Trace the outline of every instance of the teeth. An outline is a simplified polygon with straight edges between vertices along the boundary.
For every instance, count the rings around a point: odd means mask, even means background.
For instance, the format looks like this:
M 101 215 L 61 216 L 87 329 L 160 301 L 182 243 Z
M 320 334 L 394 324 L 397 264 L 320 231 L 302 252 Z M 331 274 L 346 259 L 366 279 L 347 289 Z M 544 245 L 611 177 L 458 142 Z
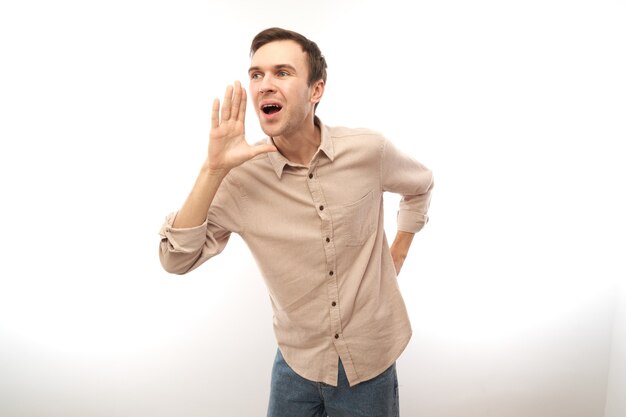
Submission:
M 278 111 L 282 108 L 278 105 L 272 104 L 262 105 L 262 110 L 267 114 L 268 114 L 275 111 Z

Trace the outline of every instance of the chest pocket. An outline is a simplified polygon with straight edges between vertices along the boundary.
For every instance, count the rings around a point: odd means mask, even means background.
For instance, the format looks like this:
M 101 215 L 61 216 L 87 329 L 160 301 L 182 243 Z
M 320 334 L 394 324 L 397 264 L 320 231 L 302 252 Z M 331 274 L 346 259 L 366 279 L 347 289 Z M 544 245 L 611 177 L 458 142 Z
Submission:
M 342 218 L 346 223 L 346 233 L 345 238 L 346 246 L 361 246 L 374 231 L 376 222 L 375 215 L 375 207 L 373 193 L 371 190 L 369 193 L 355 202 L 345 205 L 341 208 L 342 212 Z

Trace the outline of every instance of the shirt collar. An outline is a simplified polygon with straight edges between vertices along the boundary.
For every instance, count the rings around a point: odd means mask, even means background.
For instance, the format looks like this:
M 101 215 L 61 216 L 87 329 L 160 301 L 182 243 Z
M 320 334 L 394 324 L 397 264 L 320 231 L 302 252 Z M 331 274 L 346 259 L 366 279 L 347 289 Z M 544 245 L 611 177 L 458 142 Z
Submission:
M 312 162 L 317 158 L 321 151 L 323 153 L 332 161 L 334 160 L 334 150 L 332 141 L 330 137 L 329 129 L 315 116 L 315 123 L 320 127 L 321 135 L 321 141 L 318 149 L 313 158 Z M 292 163 L 279 152 L 271 152 L 267 154 L 271 165 L 279 180 L 282 176 L 285 165 L 300 166 Z M 273 139 L 269 137 L 268 141 L 274 145 Z

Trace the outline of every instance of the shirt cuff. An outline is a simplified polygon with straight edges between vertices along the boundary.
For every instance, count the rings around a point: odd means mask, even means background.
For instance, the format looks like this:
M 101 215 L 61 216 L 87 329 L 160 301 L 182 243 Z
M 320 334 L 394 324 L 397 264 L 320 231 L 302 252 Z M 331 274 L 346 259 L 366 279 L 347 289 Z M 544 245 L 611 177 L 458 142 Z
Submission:
M 397 221 L 398 225 L 398 230 L 401 231 L 411 233 L 416 233 L 422 229 L 424 225 L 428 222 L 428 216 L 418 212 L 404 210 L 400 210 L 398 213 L 398 217 Z
M 177 212 L 169 214 L 161 228 L 159 233 L 162 239 L 163 240 L 167 241 L 170 252 L 189 253 L 193 253 L 202 247 L 206 239 L 206 228 L 207 224 L 206 220 L 202 225 L 189 228 L 173 228 L 172 225 L 176 217 Z

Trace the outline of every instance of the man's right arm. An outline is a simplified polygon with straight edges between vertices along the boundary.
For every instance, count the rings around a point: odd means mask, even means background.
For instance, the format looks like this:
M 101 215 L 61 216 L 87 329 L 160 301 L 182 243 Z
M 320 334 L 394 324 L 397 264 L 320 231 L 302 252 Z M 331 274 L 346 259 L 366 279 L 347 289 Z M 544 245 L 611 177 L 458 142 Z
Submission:
M 203 165 L 190 194 L 179 211 L 172 225 L 175 228 L 190 228 L 198 226 L 205 222 L 211 204 L 220 186 L 228 171 L 219 170 L 215 171 L 211 169 L 207 160 Z
M 247 143 L 245 137 L 245 117 L 247 96 L 245 91 L 237 81 L 234 87 L 228 85 L 221 110 L 219 100 L 215 99 L 212 107 L 211 128 L 207 158 L 192 190 L 177 216 L 173 226 L 177 228 L 185 228 L 199 226 L 205 221 L 208 210 L 222 181 L 231 169 L 249 160 L 262 153 L 276 151 L 275 147 L 270 144 L 251 146 Z
M 161 262 L 164 268 L 170 272 L 179 273 L 184 273 L 198 265 L 193 258 L 199 259 L 204 244 L 199 239 L 199 227 L 206 223 L 209 210 L 220 186 L 231 169 L 242 164 L 260 154 L 268 152 L 277 151 L 275 147 L 267 144 L 263 145 L 250 146 L 245 140 L 245 130 L 246 92 L 237 81 L 234 86 L 228 86 L 221 109 L 219 100 L 215 99 L 212 106 L 211 129 L 209 141 L 208 154 L 194 185 L 189 195 L 173 220 L 169 219 L 162 229 L 161 234 Z M 191 250 L 187 248 L 176 251 L 176 245 L 168 241 L 171 229 L 184 230 L 189 228 L 189 234 L 196 237 L 192 241 L 198 242 L 198 247 Z M 182 262 L 187 265 L 190 261 L 194 263 L 192 267 L 173 266 Z M 176 262 L 167 262 L 171 258 L 175 258 Z M 223 236 L 223 246 L 228 236 Z
M 192 225 L 185 227 L 178 226 L 177 220 L 181 217 L 182 209 L 168 215 L 160 230 L 160 260 L 163 267 L 166 271 L 176 274 L 184 274 L 196 268 L 207 260 L 215 256 L 223 251 L 232 232 L 242 232 L 241 207 L 241 185 L 231 174 L 216 185 L 217 190 L 212 191 L 202 190 L 205 181 L 201 173 L 185 205 L 193 215 L 193 210 L 197 210 L 201 218 L 199 225 Z M 202 197 L 197 197 L 205 191 L 214 195 L 207 211 L 199 207 L 203 204 Z M 187 216 L 187 220 L 193 216 Z M 198 204 L 194 204 L 196 199 Z

